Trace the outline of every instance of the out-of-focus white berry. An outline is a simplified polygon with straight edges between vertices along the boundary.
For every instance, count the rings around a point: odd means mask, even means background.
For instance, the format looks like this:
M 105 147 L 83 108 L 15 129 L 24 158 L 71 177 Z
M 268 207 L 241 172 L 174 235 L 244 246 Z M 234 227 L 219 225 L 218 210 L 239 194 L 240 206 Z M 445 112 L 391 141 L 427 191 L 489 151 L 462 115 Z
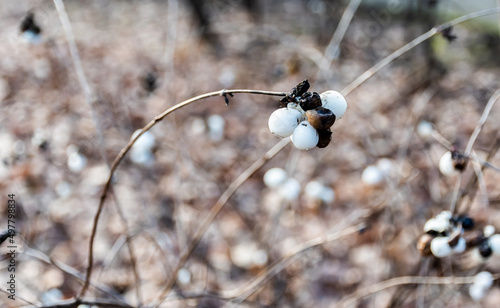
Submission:
M 489 237 L 495 234 L 495 227 L 491 225 L 486 225 L 484 228 L 483 232 L 485 237 Z
M 155 136 L 149 131 L 147 131 L 139 137 L 136 141 L 132 147 L 130 151 L 130 157 L 133 162 L 137 164 L 148 166 L 152 165 L 154 161 L 154 156 L 152 152 L 152 148 L 154 147 L 155 143 Z M 131 139 L 133 139 L 140 133 L 141 129 L 137 129 L 132 135 Z
M 442 258 L 450 255 L 452 250 L 448 243 L 449 239 L 449 237 L 436 237 L 431 241 L 431 245 L 430 248 L 433 255 L 438 258 Z
M 177 276 L 178 278 L 179 283 L 185 285 L 189 284 L 191 281 L 191 274 L 188 269 L 184 268 L 181 268 L 179 271 Z
M 335 114 L 337 120 L 343 117 L 347 108 L 347 102 L 343 96 L 338 92 L 336 91 L 330 90 L 324 92 L 320 94 L 320 96 L 322 100 L 322 106 L 330 110 Z
M 443 175 L 448 176 L 452 176 L 452 175 L 457 173 L 458 172 L 454 167 L 452 158 L 452 154 L 449 150 L 442 155 L 442 156 L 439 162 L 439 169 Z
M 328 203 L 332 202 L 335 198 L 335 192 L 329 187 L 325 186 L 321 183 L 317 181 L 310 181 L 305 187 L 305 192 L 306 196 L 312 199 L 320 200 L 326 203 Z
M 140 148 L 149 149 L 149 150 L 153 148 L 155 144 L 155 138 L 153 134 L 149 131 L 147 131 L 139 137 L 136 141 L 133 146 L 133 148 Z M 133 139 L 140 133 L 142 129 L 137 129 L 133 134 L 131 138 L 132 139 Z
M 290 136 L 293 134 L 295 129 L 300 122 L 302 118 L 302 113 L 296 109 L 290 108 L 281 108 L 274 111 L 269 118 L 268 123 L 269 130 L 275 135 L 282 138 Z
M 290 201 L 297 199 L 300 193 L 301 188 L 300 184 L 296 179 L 292 178 L 288 178 L 284 184 L 282 184 L 279 188 L 279 192 L 282 197 L 287 200 Z
M 469 288 L 469 294 L 471 298 L 475 301 L 479 301 L 484 297 L 485 293 L 485 289 L 475 284 L 471 284 Z
M 457 244 L 453 247 L 452 248 L 453 253 L 458 254 L 460 254 L 464 252 L 466 248 L 466 240 L 464 238 L 460 237 Z
M 225 121 L 223 117 L 219 115 L 212 115 L 208 117 L 207 122 L 209 128 L 209 132 L 211 140 L 216 142 L 221 140 L 223 137 L 224 133 Z
M 483 271 L 475 275 L 474 282 L 474 284 L 481 287 L 486 290 L 487 289 L 491 287 L 493 283 L 493 277 L 491 273 L 486 271 Z
M 418 124 L 417 129 L 417 133 L 421 138 L 426 139 L 430 138 L 434 129 L 431 123 L 430 123 L 426 121 L 422 121 Z
M 71 195 L 72 190 L 73 190 L 71 185 L 63 180 L 56 185 L 55 190 L 58 195 L 63 198 L 65 198 Z
M 364 169 L 364 170 L 361 177 L 362 180 L 366 185 L 375 186 L 380 184 L 384 181 L 385 177 L 384 173 L 379 167 L 374 165 L 371 165 Z
M 438 219 L 442 219 L 448 221 L 452 218 L 452 213 L 449 211 L 444 211 L 440 212 L 438 215 L 437 214 L 435 218 Z
M 85 168 L 87 161 L 86 157 L 82 154 L 78 152 L 78 151 L 74 145 L 70 145 L 67 149 L 68 156 L 67 163 L 68 168 L 73 172 L 78 173 L 82 171 Z
M 424 228 L 424 232 L 434 231 L 440 233 L 446 231 L 449 227 L 449 220 L 444 219 L 440 218 L 431 218 L 425 223 Z
M 315 147 L 319 140 L 319 136 L 317 130 L 313 127 L 311 125 L 308 121 L 302 121 L 295 129 L 292 134 L 291 139 L 295 147 L 301 150 L 308 150 Z
M 270 168 L 264 175 L 263 180 L 266 186 L 270 188 L 275 188 L 283 184 L 287 180 L 288 176 L 286 171 L 280 168 Z
M 495 235 L 491 235 L 488 240 L 490 248 L 491 248 L 494 255 L 499 256 L 500 256 L 500 234 L 493 234 Z
M 387 158 L 380 158 L 379 160 L 378 158 L 376 165 L 385 175 L 389 175 L 392 173 L 394 166 L 393 161 Z

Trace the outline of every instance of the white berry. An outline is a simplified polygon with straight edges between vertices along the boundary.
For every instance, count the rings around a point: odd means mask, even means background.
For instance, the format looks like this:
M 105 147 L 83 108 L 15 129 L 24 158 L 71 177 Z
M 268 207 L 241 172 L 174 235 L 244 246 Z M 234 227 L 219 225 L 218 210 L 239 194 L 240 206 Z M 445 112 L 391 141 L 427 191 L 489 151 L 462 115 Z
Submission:
M 458 254 L 460 254 L 464 252 L 466 248 L 466 240 L 464 238 L 460 237 L 457 244 L 453 247 L 452 248 L 453 253 Z
M 491 273 L 486 271 L 484 271 L 477 274 L 476 275 L 474 279 L 474 284 L 478 286 L 483 288 L 485 290 L 491 287 L 493 283 L 493 277 Z
M 484 228 L 483 232 L 485 237 L 489 237 L 493 235 L 494 233 L 495 235 L 495 227 L 491 225 L 486 225 Z
M 347 102 L 343 96 L 338 92 L 336 91 L 330 90 L 322 93 L 320 95 L 322 102 L 323 107 L 328 109 L 332 111 L 335 115 L 337 120 L 343 117 L 347 108 Z
M 452 175 L 457 173 L 457 171 L 454 166 L 452 156 L 452 152 L 448 151 L 444 153 L 439 162 L 439 169 L 443 175 L 448 176 L 452 176 Z
M 491 236 L 488 238 L 489 245 L 494 255 L 499 256 L 500 256 L 500 234 L 495 234 Z
M 270 188 L 275 188 L 279 186 L 285 182 L 287 180 L 288 176 L 286 171 L 280 168 L 270 168 L 264 175 L 263 180 L 266 186 Z
M 364 169 L 364 170 L 361 177 L 362 181 L 367 185 L 374 186 L 381 184 L 384 180 L 384 172 L 378 167 L 374 165 L 371 165 Z
M 433 255 L 438 258 L 442 258 L 450 255 L 451 251 L 452 251 L 450 246 L 448 242 L 449 238 L 447 237 L 435 237 L 431 242 L 431 246 L 430 248 Z
M 301 188 L 300 184 L 296 179 L 292 178 L 288 178 L 284 184 L 282 184 L 279 188 L 279 192 L 282 197 L 287 200 L 290 201 L 297 199 L 300 193 Z
M 471 284 L 469 288 L 469 294 L 472 299 L 477 302 L 478 301 L 479 301 L 483 298 L 485 294 L 485 290 L 481 287 L 475 284 Z
M 443 232 L 447 230 L 449 226 L 449 220 L 443 219 L 444 218 L 439 218 L 435 217 L 437 218 L 432 218 L 427 221 L 424 226 L 424 232 L 434 231 L 438 233 L 439 233 Z
M 312 199 L 316 200 L 320 200 L 326 203 L 328 203 L 332 202 L 335 198 L 335 192 L 329 187 L 325 186 L 321 183 L 313 180 L 308 183 L 305 187 L 305 192 L 306 196 Z
M 302 117 L 302 113 L 296 109 L 288 108 L 281 108 L 274 111 L 269 118 L 268 122 L 269 130 L 275 135 L 282 138 L 287 137 L 293 134 L 294 130 L 300 122 Z
M 307 121 L 303 121 L 294 129 L 291 139 L 296 148 L 303 150 L 308 150 L 316 146 L 319 140 L 319 136 L 317 130 Z
M 418 124 L 417 129 L 417 133 L 421 138 L 426 139 L 430 138 L 432 135 L 434 129 L 431 123 L 430 123 L 426 121 L 422 121 Z

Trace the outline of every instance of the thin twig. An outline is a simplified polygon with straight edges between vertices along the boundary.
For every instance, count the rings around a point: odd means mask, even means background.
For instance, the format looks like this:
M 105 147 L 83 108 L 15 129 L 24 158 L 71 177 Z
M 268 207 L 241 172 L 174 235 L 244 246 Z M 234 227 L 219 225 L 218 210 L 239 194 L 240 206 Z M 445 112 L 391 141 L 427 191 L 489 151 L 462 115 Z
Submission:
M 280 92 L 264 91 L 256 90 L 239 89 L 235 90 L 221 90 L 200 95 L 189 99 L 169 108 L 157 116 L 150 122 L 132 139 L 128 143 L 119 153 L 113 162 L 110 169 L 110 173 L 101 193 L 100 200 L 93 222 L 89 243 L 88 266 L 87 266 L 85 282 L 78 297 L 82 298 L 85 294 L 88 288 L 93 267 L 93 249 L 95 237 L 99 220 L 107 194 L 111 186 L 112 178 L 115 171 L 120 163 L 131 148 L 140 137 L 141 136 L 159 122 L 163 120 L 166 116 L 175 111 L 194 102 L 210 97 L 223 95 L 225 93 L 238 93 L 255 94 L 275 96 L 284 96 L 288 93 Z
M 322 60 L 320 65 L 318 74 L 322 75 L 329 71 L 331 64 L 332 60 L 337 59 L 339 52 L 339 47 L 341 42 L 344 37 L 348 27 L 352 19 L 362 0 L 351 0 L 348 5 L 344 12 L 338 25 L 325 51 L 325 54 Z
M 380 70 L 407 52 L 428 39 L 439 33 L 443 30 L 469 20 L 476 18 L 493 14 L 500 12 L 500 8 L 493 8 L 471 13 L 460 17 L 459 17 L 448 22 L 433 28 L 405 45 L 388 56 L 361 75 L 357 78 L 342 91 L 343 95 L 346 96 L 363 83 L 370 78 Z
M 494 93 L 490 98 L 476 127 L 471 136 L 469 140 L 466 148 L 464 152 L 464 156 L 468 157 L 472 150 L 472 148 L 481 130 L 485 124 L 491 110 L 494 105 L 499 98 L 500 100 L 500 89 L 497 89 Z
M 465 277 L 438 277 L 406 276 L 389 279 L 381 282 L 364 288 L 359 290 L 350 296 L 341 301 L 336 307 L 347 307 L 352 306 L 364 297 L 396 286 L 412 284 L 421 285 L 429 284 L 434 285 L 466 284 L 470 284 L 474 282 L 476 278 L 475 276 Z M 500 275 L 493 275 L 494 280 L 498 279 Z
M 62 0 L 53 0 L 55 6 L 65 33 L 66 38 L 79 83 L 82 89 L 87 102 L 90 108 L 93 120 L 96 127 L 100 154 L 105 162 L 109 166 L 108 160 L 105 151 L 105 145 L 102 127 L 98 117 L 95 104 L 96 98 L 84 72 L 83 67 L 76 43 L 74 33 Z M 140 279 L 136 267 L 136 260 L 128 232 L 128 225 L 126 220 L 117 201 L 116 202 L 117 210 L 127 232 L 126 241 L 132 265 L 133 272 L 136 282 L 136 294 L 139 304 L 142 302 L 141 298 L 139 285 Z
M 473 151 L 472 150 L 471 157 L 473 158 L 472 165 L 477 178 L 479 189 L 482 196 L 482 204 L 485 208 L 487 211 L 489 206 L 489 201 L 487 192 L 487 188 L 483 173 L 481 169 L 481 165 L 476 161 L 477 157 L 477 154 Z M 488 218 L 488 222 L 490 219 L 490 215 L 486 215 Z
M 80 299 L 82 300 L 74 299 L 71 300 L 67 300 L 59 302 L 57 304 L 38 306 L 25 306 L 31 308 L 74 308 L 80 305 L 84 305 L 101 307 L 106 308 L 132 308 L 134 307 L 123 303 L 117 302 L 107 299 Z

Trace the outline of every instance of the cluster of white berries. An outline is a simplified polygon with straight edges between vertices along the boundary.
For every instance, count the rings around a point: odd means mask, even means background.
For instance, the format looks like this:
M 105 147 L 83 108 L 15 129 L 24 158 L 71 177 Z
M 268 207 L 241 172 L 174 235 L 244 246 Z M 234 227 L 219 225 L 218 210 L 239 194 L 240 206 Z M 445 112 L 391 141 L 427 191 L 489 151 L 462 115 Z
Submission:
M 425 233 L 418 239 L 417 248 L 423 256 L 427 256 L 432 255 L 438 258 L 446 257 L 452 254 L 458 254 L 463 253 L 468 247 L 475 247 L 482 258 L 486 258 L 492 255 L 496 255 L 500 256 L 500 234 L 495 234 L 495 228 L 490 225 L 484 227 L 483 231 L 474 236 L 468 237 L 467 240 L 464 236 L 464 231 L 468 231 L 473 229 L 475 224 L 473 219 L 465 215 L 460 215 L 452 216 L 451 211 L 443 211 L 427 221 L 424 226 L 423 230 Z
M 486 271 L 485 271 L 478 273 L 474 278 L 474 282 L 470 285 L 469 290 L 469 294 L 474 301 L 480 301 L 484 296 L 486 291 L 492 286 L 493 282 L 493 277 L 491 273 Z
M 263 180 L 265 185 L 270 188 L 275 189 L 283 199 L 290 201 L 297 199 L 299 197 L 301 190 L 301 185 L 295 178 L 289 177 L 286 171 L 280 168 L 270 168 L 264 175 Z M 333 202 L 335 198 L 335 193 L 333 189 L 316 180 L 312 180 L 305 185 L 305 194 L 307 198 L 316 201 L 327 203 Z
M 339 93 L 332 90 L 324 92 L 320 94 L 307 92 L 310 86 L 307 79 L 296 86 L 292 91 L 280 101 L 282 107 L 273 112 L 269 118 L 268 125 L 271 132 L 275 135 L 282 138 L 290 137 L 296 148 L 303 150 L 308 150 L 314 147 L 325 148 L 330 142 L 332 133 L 330 128 L 334 123 L 336 119 L 340 119 L 344 114 L 347 108 L 347 103 L 344 97 Z
M 471 229 L 474 223 L 470 218 L 460 216 L 459 218 L 453 219 L 451 211 L 443 211 L 426 222 L 424 229 L 425 234 L 420 238 L 417 247 L 423 255 L 432 255 L 438 258 L 442 258 L 448 256 L 453 253 L 459 254 L 464 252 L 466 248 L 466 240 L 462 237 L 463 229 Z

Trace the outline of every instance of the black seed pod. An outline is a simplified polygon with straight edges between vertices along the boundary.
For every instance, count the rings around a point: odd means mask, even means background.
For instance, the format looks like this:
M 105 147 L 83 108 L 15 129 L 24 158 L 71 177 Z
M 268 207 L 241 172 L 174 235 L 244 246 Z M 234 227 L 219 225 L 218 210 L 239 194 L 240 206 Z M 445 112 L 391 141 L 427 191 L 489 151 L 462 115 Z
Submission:
M 472 218 L 465 215 L 460 215 L 457 220 L 459 221 L 457 222 L 461 222 L 463 230 L 469 230 L 473 229 L 473 228 L 475 224 L 473 219 Z
M 452 156 L 452 160 L 454 168 L 459 171 L 463 171 L 466 167 L 467 166 L 468 158 L 466 157 L 462 154 L 456 151 L 453 151 L 451 152 Z
M 322 106 L 322 103 L 320 95 L 318 93 L 314 92 L 311 94 L 310 92 L 306 92 L 299 101 L 301 108 L 305 111 L 317 108 Z
M 331 137 L 332 133 L 330 129 L 326 129 L 322 130 L 318 130 L 319 138 L 319 140 L 316 146 L 319 148 L 325 148 L 330 143 L 332 138 Z
M 484 241 L 482 241 L 478 248 L 481 255 L 485 258 L 486 258 L 492 255 L 492 250 L 490 246 L 489 247 L 489 242 L 486 238 Z
M 306 111 L 306 116 L 308 120 L 308 121 L 314 128 L 319 130 L 323 129 L 327 129 L 331 127 L 335 122 L 336 117 L 335 116 L 332 111 L 323 107 L 317 107 L 317 108 L 310 110 Z
M 38 35 L 41 33 L 41 29 L 35 21 L 34 17 L 35 17 L 33 12 L 29 12 L 22 21 L 20 27 L 20 31 L 24 33 L 25 32 L 29 31 L 36 35 Z
M 293 88 L 292 92 L 292 96 L 301 96 L 305 93 L 307 92 L 310 87 L 310 85 L 307 79 L 298 84 L 297 86 Z

